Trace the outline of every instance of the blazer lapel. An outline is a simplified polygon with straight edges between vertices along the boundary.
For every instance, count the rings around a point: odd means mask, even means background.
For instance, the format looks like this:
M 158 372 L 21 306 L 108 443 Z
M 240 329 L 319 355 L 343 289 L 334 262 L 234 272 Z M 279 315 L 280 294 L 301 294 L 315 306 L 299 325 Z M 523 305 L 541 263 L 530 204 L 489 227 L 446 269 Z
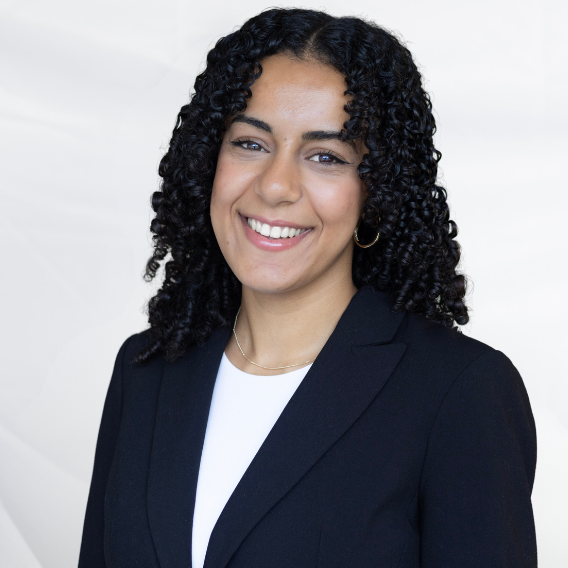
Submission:
M 200 461 L 212 395 L 219 364 L 230 335 L 230 329 L 224 328 L 216 331 L 204 346 L 195 346 L 183 357 L 171 364 L 165 363 L 160 391 L 149 472 L 147 499 L 150 529 L 161 568 L 189 568 L 191 564 L 191 547 L 193 514 Z
M 389 378 L 405 351 L 407 345 L 400 343 L 390 343 L 404 316 L 404 312 L 394 313 L 390 308 L 390 297 L 366 285 L 354 296 L 328 341 L 285 408 L 237 486 L 218 519 L 210 538 L 204 568 L 225 568 L 240 544 L 259 521 L 306 473 L 346 431 L 371 403 Z M 194 490 L 193 477 L 186 487 Z M 193 464 L 196 478 L 198 465 Z

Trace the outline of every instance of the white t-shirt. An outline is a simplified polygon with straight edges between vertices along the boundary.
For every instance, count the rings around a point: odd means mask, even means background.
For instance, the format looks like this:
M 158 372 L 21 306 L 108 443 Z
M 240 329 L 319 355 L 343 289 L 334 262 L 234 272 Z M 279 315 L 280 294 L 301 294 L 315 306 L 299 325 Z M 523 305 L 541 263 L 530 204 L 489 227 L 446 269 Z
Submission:
M 214 388 L 200 464 L 193 521 L 192 540 L 192 568 L 202 568 L 210 535 L 227 501 L 288 402 L 308 371 L 311 365 L 281 375 L 269 376 L 258 376 L 243 372 L 234 366 L 223 353 Z

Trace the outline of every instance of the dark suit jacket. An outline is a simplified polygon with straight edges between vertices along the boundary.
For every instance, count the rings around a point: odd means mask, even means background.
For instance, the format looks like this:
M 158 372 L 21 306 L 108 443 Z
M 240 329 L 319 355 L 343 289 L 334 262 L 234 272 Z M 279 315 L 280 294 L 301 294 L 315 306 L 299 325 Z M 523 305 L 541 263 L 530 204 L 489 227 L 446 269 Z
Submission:
M 388 295 L 364 286 L 353 298 L 325 346 L 282 413 L 226 505 L 211 535 L 204 568 L 520 568 L 537 566 L 531 497 L 536 461 L 536 435 L 532 413 L 522 379 L 510 360 L 502 352 L 418 315 L 391 312 Z M 79 560 L 79 568 L 190 568 L 191 562 L 192 519 L 201 452 L 217 370 L 232 330 L 220 328 L 203 347 L 196 346 L 173 364 L 159 358 L 139 366 L 130 361 L 147 339 L 146 332 L 131 336 L 119 350 L 102 417 Z

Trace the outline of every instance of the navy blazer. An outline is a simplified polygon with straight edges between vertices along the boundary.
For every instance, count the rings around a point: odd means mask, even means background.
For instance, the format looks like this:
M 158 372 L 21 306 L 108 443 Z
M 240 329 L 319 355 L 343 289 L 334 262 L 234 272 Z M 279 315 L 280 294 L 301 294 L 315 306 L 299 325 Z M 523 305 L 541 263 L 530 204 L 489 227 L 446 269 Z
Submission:
M 531 503 L 536 460 L 535 426 L 527 394 L 518 371 L 504 353 L 419 315 L 392 312 L 390 296 L 365 285 L 352 299 L 328 341 L 278 419 L 225 506 L 211 534 L 204 568 L 528 568 L 537 567 L 535 533 Z M 118 353 L 103 412 L 85 520 L 79 563 L 79 568 L 191 568 L 192 518 L 201 453 L 218 366 L 232 330 L 220 327 L 203 346 L 193 346 L 186 355 L 170 364 L 158 357 L 140 366 L 130 362 L 147 340 L 147 331 L 128 338 Z

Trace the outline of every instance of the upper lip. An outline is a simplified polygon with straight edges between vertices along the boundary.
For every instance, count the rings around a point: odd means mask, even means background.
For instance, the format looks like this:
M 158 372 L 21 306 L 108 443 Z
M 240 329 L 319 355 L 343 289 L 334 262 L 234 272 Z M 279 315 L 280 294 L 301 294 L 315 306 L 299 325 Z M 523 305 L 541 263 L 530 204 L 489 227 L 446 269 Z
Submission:
M 287 227 L 297 229 L 310 229 L 311 227 L 292 222 L 279 219 L 273 219 L 271 220 L 262 216 L 254 215 L 240 214 L 246 219 L 251 218 L 256 220 L 262 223 L 266 223 L 272 227 L 276 226 L 279 227 Z

